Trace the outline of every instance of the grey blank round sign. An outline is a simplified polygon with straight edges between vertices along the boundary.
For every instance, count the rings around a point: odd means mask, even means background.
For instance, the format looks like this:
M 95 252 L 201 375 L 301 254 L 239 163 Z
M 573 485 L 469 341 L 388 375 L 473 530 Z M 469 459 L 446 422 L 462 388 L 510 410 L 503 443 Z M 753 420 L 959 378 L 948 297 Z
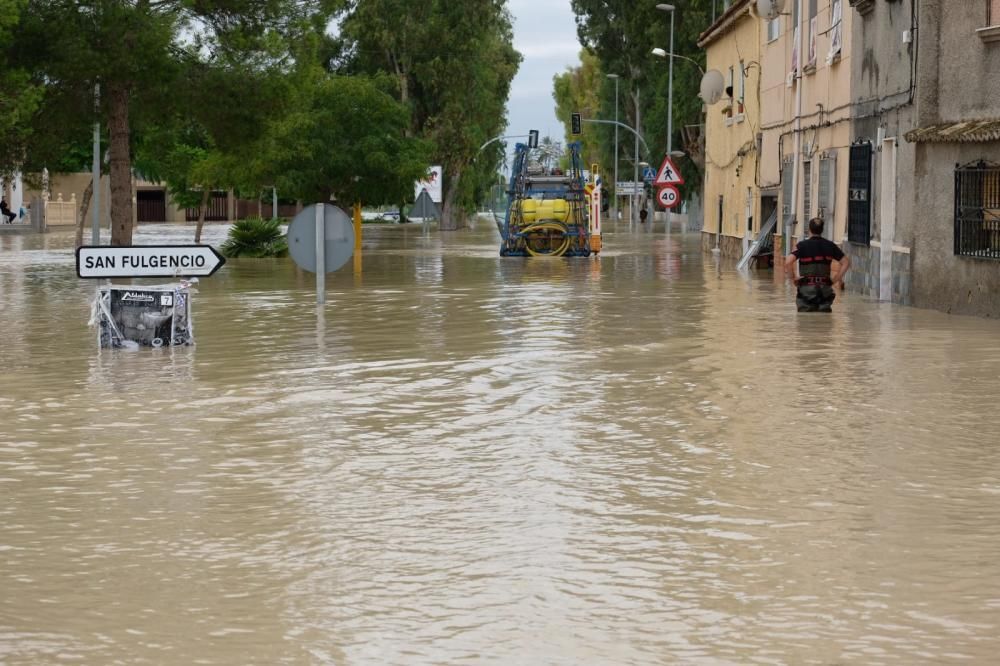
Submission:
M 343 210 L 330 204 L 323 204 L 324 208 L 325 228 L 325 272 L 332 272 L 342 267 L 353 254 L 354 246 L 354 232 L 352 220 Z M 290 255 L 297 265 L 305 270 L 316 273 L 316 207 L 318 203 L 305 208 L 295 216 L 288 228 L 287 239 Z

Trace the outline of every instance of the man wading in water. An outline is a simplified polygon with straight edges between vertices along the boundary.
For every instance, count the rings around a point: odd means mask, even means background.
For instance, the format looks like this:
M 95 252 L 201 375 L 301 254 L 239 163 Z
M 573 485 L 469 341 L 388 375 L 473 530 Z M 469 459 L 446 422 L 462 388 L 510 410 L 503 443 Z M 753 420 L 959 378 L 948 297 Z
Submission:
M 838 285 L 843 289 L 843 278 L 850 265 L 850 260 L 836 244 L 822 237 L 825 222 L 820 218 L 814 218 L 809 221 L 810 237 L 798 243 L 795 250 L 786 258 L 785 268 L 794 279 L 794 263 L 799 262 L 799 277 L 793 280 L 797 286 L 797 306 L 799 312 L 831 312 L 833 303 L 836 297 L 833 286 Z M 837 272 L 831 275 L 831 263 L 837 261 Z

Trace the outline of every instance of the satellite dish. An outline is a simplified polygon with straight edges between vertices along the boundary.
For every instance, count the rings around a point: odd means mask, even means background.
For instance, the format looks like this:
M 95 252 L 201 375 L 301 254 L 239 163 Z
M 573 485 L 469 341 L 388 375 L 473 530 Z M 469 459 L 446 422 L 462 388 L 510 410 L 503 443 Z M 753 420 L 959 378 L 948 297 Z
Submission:
M 725 81 L 723 75 L 717 70 L 709 70 L 703 77 L 701 81 L 699 96 L 706 104 L 712 105 L 720 101 L 725 91 Z
M 773 19 L 778 17 L 784 9 L 784 0 L 757 0 L 756 5 L 757 11 L 760 16 L 766 19 Z

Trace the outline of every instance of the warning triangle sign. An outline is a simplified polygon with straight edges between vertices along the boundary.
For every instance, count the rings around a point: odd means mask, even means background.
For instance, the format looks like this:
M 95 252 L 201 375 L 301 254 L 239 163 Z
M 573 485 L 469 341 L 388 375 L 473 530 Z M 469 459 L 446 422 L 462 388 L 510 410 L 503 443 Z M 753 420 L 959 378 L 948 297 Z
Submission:
M 654 185 L 658 186 L 671 185 L 679 185 L 685 182 L 679 170 L 668 155 L 664 159 L 663 163 L 657 173 Z
M 438 219 L 439 215 L 437 208 L 426 189 L 423 188 L 415 203 L 409 213 L 409 217 L 425 220 L 434 219 Z

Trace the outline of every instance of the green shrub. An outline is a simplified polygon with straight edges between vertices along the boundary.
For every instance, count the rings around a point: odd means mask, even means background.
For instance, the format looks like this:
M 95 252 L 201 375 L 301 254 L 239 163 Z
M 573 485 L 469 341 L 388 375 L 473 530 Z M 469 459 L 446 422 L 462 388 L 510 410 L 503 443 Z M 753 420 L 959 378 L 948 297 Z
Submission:
M 228 258 L 244 257 L 255 258 L 287 256 L 288 252 L 287 241 L 281 229 L 281 222 L 277 219 L 264 220 L 258 217 L 253 217 L 237 221 L 230 230 L 227 239 L 220 248 L 222 253 Z

